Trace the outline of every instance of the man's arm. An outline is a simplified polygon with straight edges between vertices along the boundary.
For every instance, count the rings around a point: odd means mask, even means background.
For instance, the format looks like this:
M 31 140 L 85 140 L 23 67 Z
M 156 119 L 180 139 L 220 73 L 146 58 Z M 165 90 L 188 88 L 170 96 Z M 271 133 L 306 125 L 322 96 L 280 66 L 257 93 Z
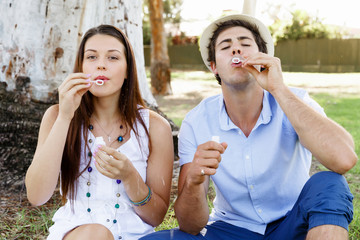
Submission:
M 193 162 L 184 164 L 181 168 L 178 185 L 178 197 L 176 200 L 174 207 L 179 226 L 182 231 L 195 235 L 196 235 L 204 228 L 208 221 L 209 215 L 209 209 L 207 199 L 207 193 L 209 185 L 209 175 L 213 175 L 215 174 L 221 160 L 221 155 L 225 150 L 228 144 L 224 143 L 219 144 L 213 141 L 210 141 L 199 146 L 194 156 Z
M 342 127 L 332 120 L 322 115 L 313 109 L 297 97 L 288 87 L 284 86 L 282 89 L 278 89 L 272 93 L 275 98 L 278 102 L 297 133 L 302 144 L 326 167 L 331 170 L 340 174 L 343 174 L 350 170 L 357 162 L 357 156 L 354 150 L 354 142 L 351 135 Z
M 197 234 L 204 228 L 208 221 L 209 215 L 209 210 L 207 200 L 207 195 L 209 183 L 209 176 L 203 176 L 204 182 L 199 184 L 193 183 L 188 175 L 192 168 L 191 163 L 189 163 L 182 166 L 180 172 L 178 186 L 178 196 L 175 203 L 174 207 L 179 226 L 181 230 L 189 233 L 195 235 Z
M 302 144 L 326 167 L 331 170 L 340 174 L 344 174 L 356 164 L 357 160 L 357 156 L 354 150 L 354 142 L 351 135 L 342 127 L 330 119 L 317 112 L 300 99 L 284 84 L 283 79 L 280 60 L 277 58 L 269 56 L 263 53 L 257 53 L 246 60 L 245 66 L 255 77 L 260 86 L 271 93 L 278 102 L 297 133 Z M 263 72 L 258 72 L 252 65 L 261 65 L 266 68 Z

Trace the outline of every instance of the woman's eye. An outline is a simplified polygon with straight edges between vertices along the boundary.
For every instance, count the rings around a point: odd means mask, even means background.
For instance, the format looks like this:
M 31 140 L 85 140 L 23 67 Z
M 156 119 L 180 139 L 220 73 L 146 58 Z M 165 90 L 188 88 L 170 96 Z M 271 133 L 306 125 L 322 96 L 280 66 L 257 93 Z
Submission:
M 86 57 L 86 59 L 90 59 L 91 60 L 96 59 L 96 56 L 92 55 L 90 55 Z
M 242 44 L 242 46 L 249 47 L 250 47 L 250 44 Z
M 220 50 L 225 50 L 231 48 L 228 46 L 224 47 Z
M 120 59 L 116 56 L 110 56 L 109 59 L 112 60 L 117 60 Z

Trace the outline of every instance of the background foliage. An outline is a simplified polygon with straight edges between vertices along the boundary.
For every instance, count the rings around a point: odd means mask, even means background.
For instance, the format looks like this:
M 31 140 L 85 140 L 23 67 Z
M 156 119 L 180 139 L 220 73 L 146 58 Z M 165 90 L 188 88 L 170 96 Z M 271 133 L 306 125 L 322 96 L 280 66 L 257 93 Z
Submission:
M 179 28 L 179 24 L 181 23 L 181 8 L 183 1 L 184 0 L 164 0 L 163 3 L 164 12 L 163 14 L 164 24 L 166 25 L 170 25 L 175 28 Z M 150 24 L 149 9 L 149 5 L 148 0 L 146 0 L 143 4 L 143 39 L 144 45 L 150 45 L 151 43 L 151 33 Z M 169 37 L 169 41 L 171 41 L 171 32 Z
M 331 26 L 323 24 L 321 19 L 315 16 L 311 16 L 304 10 L 294 10 L 291 14 L 293 19 L 286 21 L 277 19 L 269 28 L 275 42 L 279 41 L 288 40 L 295 40 L 307 38 L 309 39 L 320 38 L 341 38 L 343 34 L 338 27 Z

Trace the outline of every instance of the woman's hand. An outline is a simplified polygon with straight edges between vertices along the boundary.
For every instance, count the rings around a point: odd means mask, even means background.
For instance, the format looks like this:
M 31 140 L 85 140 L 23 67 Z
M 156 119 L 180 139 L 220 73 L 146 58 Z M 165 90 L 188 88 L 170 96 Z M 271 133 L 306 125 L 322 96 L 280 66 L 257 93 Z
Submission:
M 96 161 L 95 165 L 99 172 L 108 177 L 114 179 L 119 179 L 123 181 L 131 174 L 132 174 L 134 170 L 137 171 L 129 159 L 123 154 L 119 152 L 112 148 L 100 145 L 96 152 L 95 150 L 94 156 Z
M 89 90 L 92 85 L 90 81 L 90 75 L 82 73 L 72 73 L 66 78 L 58 88 L 59 94 L 59 117 L 68 119 L 72 119 L 74 115 L 75 110 L 79 107 L 81 100 L 82 96 Z

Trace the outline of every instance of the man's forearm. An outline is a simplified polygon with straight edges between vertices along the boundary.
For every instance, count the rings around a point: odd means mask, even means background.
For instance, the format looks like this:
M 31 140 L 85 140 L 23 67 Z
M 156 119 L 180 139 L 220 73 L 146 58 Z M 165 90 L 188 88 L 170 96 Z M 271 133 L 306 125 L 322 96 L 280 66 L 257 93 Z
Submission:
M 185 184 L 175 203 L 174 207 L 176 216 L 178 220 L 179 226 L 182 231 L 195 235 L 196 235 L 204 228 L 208 221 L 209 215 L 209 209 L 206 194 L 206 190 L 204 184 L 196 185 L 189 183 L 185 183 Z
M 306 148 L 310 150 L 315 157 L 326 167 L 333 171 L 343 174 L 350 169 L 356 164 L 357 158 L 354 149 L 354 143 L 350 134 L 342 127 L 333 121 L 321 115 L 301 100 L 287 88 L 274 94 L 274 96 L 278 102 L 299 136 L 301 142 Z

